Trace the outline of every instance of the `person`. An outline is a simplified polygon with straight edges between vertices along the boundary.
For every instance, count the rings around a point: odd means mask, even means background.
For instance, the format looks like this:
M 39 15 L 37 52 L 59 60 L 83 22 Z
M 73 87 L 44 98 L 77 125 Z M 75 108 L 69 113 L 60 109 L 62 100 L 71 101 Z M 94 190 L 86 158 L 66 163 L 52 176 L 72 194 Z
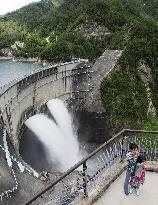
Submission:
M 124 184 L 124 192 L 127 196 L 129 194 L 130 188 L 130 184 L 131 178 L 134 174 L 136 165 L 137 158 L 139 154 L 139 152 L 138 145 L 134 143 L 130 143 L 129 148 L 129 150 L 127 154 L 126 153 L 126 158 L 128 162 L 127 170 Z
M 144 156 L 138 156 L 136 163 L 135 173 L 134 176 L 132 176 L 130 184 L 131 186 L 130 193 L 133 193 L 134 188 L 136 190 L 136 194 L 139 195 L 139 188 L 142 183 L 143 186 L 145 179 L 145 173 L 146 157 Z

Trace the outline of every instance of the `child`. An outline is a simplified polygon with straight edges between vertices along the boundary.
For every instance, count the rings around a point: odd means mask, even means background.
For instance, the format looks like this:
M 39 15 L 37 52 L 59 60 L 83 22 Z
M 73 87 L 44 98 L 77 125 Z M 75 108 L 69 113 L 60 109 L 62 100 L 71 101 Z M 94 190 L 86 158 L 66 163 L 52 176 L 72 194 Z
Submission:
M 124 184 L 124 192 L 127 196 L 129 194 L 130 188 L 130 184 L 131 178 L 134 174 L 136 165 L 137 158 L 139 154 L 138 147 L 135 143 L 131 143 L 129 146 L 129 151 L 126 155 L 126 156 L 128 163 L 127 169 L 126 176 Z
M 136 167 L 134 176 L 131 179 L 131 183 L 130 181 L 131 187 L 130 193 L 134 192 L 133 191 L 134 188 L 136 190 L 136 194 L 139 195 L 139 190 L 140 184 L 143 184 L 145 180 L 145 171 L 146 157 L 144 156 L 138 156 L 136 163 Z

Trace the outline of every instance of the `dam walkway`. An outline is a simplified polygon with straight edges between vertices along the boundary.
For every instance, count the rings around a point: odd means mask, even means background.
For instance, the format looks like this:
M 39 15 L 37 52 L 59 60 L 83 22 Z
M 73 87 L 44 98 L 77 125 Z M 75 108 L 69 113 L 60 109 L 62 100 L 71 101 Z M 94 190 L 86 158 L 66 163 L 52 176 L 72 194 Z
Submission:
M 115 182 L 111 184 L 107 191 L 92 205 L 150 205 L 157 205 L 158 203 L 158 174 L 153 172 L 146 172 L 146 180 L 143 186 L 140 187 L 140 194 L 138 197 L 135 192 L 126 196 L 123 191 L 123 185 L 125 177 L 125 172 L 122 174 L 121 174 L 119 178 L 115 180 Z

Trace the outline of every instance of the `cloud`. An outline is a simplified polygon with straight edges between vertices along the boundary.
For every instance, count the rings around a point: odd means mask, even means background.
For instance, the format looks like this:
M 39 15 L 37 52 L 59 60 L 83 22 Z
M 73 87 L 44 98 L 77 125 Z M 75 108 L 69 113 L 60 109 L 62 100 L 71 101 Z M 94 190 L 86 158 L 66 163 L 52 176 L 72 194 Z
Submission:
M 40 1 L 38 0 L 0 0 L 0 15 L 2 15 L 8 12 L 10 12 L 17 9 L 22 7 L 30 3 Z

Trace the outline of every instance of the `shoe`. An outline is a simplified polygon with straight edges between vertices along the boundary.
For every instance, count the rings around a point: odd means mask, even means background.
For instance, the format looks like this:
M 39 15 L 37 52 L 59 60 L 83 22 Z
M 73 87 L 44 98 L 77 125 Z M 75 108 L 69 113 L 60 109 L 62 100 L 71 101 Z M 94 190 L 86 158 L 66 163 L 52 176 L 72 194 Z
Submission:
M 139 196 L 140 194 L 139 190 L 137 188 L 136 193 L 136 195 Z
M 129 193 L 132 194 L 133 192 L 133 188 L 130 188 L 130 189 Z

